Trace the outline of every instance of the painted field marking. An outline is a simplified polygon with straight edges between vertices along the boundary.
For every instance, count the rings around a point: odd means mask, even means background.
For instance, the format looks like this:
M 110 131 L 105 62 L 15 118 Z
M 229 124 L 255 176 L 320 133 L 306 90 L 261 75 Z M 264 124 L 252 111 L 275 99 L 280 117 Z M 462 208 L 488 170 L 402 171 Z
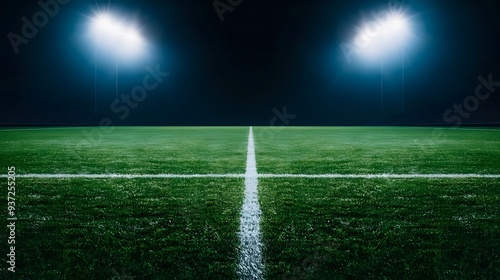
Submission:
M 346 178 L 378 179 L 403 179 L 424 178 L 428 178 L 430 179 L 435 178 L 439 179 L 452 178 L 500 178 L 500 174 L 259 174 L 259 178 L 325 178 L 337 178 L 341 179 Z
M 393 179 L 434 178 L 438 179 L 469 178 L 474 178 L 495 179 L 500 178 L 500 174 L 477 174 L 471 173 L 473 174 L 252 174 L 257 178 L 315 178 L 319 179 L 324 178 L 338 179 L 349 178 L 374 179 Z M 122 178 L 126 179 L 143 178 L 184 178 L 188 179 L 193 178 L 248 178 L 248 173 L 246 174 L 20 174 L 16 176 L 19 178 L 58 179 L 84 178 L 93 179 L 105 179 Z M 7 178 L 6 174 L 0 174 L 0 178 Z
M 260 224 L 261 211 L 258 199 L 258 176 L 256 164 L 253 131 L 251 126 L 249 130 L 246 170 L 245 177 L 245 196 L 240 218 L 240 257 L 238 267 L 238 274 L 240 279 L 263 279 L 262 245 L 261 241 Z
M 103 179 L 123 178 L 127 179 L 142 178 L 201 178 L 245 178 L 245 174 L 20 174 L 16 176 L 19 178 L 27 178 L 50 179 L 70 179 L 74 178 Z M 2 174 L 0 178 L 6 178 L 8 175 Z

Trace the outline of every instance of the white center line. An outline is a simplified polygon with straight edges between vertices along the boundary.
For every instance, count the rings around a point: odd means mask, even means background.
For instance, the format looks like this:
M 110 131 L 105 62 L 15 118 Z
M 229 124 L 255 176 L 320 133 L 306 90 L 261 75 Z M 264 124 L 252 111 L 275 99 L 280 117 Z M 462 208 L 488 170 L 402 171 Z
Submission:
M 258 199 L 258 176 L 256 164 L 253 131 L 252 127 L 250 127 L 248 141 L 248 147 L 246 168 L 245 181 L 245 196 L 240 218 L 240 258 L 238 268 L 238 274 L 240 279 L 263 279 L 262 249 L 260 227 L 260 220 L 261 212 Z

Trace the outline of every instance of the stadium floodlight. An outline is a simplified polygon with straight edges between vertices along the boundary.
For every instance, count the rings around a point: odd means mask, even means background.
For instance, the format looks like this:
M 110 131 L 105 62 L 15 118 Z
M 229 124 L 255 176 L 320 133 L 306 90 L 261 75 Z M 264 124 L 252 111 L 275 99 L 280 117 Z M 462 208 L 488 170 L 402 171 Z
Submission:
M 126 23 L 124 19 L 119 19 L 107 11 L 97 13 L 89 20 L 86 40 L 93 41 L 95 65 L 97 64 L 97 53 L 101 53 L 105 54 L 107 58 L 111 58 L 115 65 L 115 91 L 116 99 L 118 96 L 118 61 L 123 62 L 131 62 L 136 61 L 145 54 L 147 45 L 140 33 L 138 28 L 132 23 Z M 94 91 L 95 107 L 97 113 L 97 70 L 95 70 L 95 87 Z
M 91 20 L 90 30 L 95 46 L 114 55 L 118 55 L 120 59 L 131 59 L 139 55 L 144 49 L 144 41 L 136 28 L 132 26 L 126 26 L 120 21 L 116 19 L 108 13 L 101 13 Z
M 397 13 L 392 13 L 386 24 L 387 28 L 387 30 L 391 33 L 400 33 L 405 31 L 407 27 L 406 22 L 406 20 L 401 14 Z M 395 34 L 398 35 L 400 34 Z
M 383 84 L 384 58 L 385 58 L 396 53 L 398 49 L 402 52 L 404 44 L 407 42 L 410 32 L 409 19 L 400 11 L 391 10 L 390 12 L 386 13 L 386 17 L 375 22 L 371 22 L 362 28 L 354 41 L 360 46 L 360 54 L 369 60 L 380 60 L 381 81 L 380 82 L 380 114 L 383 115 Z M 402 55 L 402 109 L 404 112 L 404 58 Z
M 407 18 L 401 12 L 392 11 L 383 19 L 369 22 L 359 29 L 358 33 L 354 40 L 354 44 L 358 46 L 361 54 L 367 58 L 374 58 L 378 60 L 379 58 L 390 54 L 402 45 L 407 41 L 410 30 Z

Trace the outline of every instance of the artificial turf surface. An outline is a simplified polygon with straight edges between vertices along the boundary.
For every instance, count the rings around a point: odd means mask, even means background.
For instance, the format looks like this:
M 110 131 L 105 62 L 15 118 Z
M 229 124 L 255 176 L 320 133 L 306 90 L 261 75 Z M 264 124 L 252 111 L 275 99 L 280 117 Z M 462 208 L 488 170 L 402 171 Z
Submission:
M 262 214 L 261 228 L 266 279 L 419 279 L 423 277 L 441 279 L 500 279 L 500 179 L 333 179 L 259 178 L 259 192 Z M 17 231 L 18 279 L 236 279 L 239 219 L 244 192 L 243 178 L 130 179 L 47 179 L 18 178 L 17 197 L 18 227 Z M 298 127 L 276 128 L 254 127 L 257 167 L 259 174 L 381 174 L 445 174 L 454 173 L 500 174 L 500 132 L 495 130 L 479 130 L 400 127 Z M 107 173 L 128 174 L 243 174 L 245 170 L 248 127 L 117 127 L 113 132 L 99 133 L 99 128 L 63 128 L 38 130 L 0 131 L 0 166 L 16 166 L 18 174 L 42 173 L 97 174 Z M 0 268 L 5 276 L 7 264 Z M 1 247 L 7 252 L 7 241 Z
M 203 179 L 197 178 L 179 179 L 49 179 L 18 178 L 16 193 L 17 227 L 16 231 L 17 279 L 212 279 L 219 277 L 230 279 L 236 277 L 239 219 L 239 214 L 243 200 L 244 179 Z M 189 127 L 117 127 L 113 132 L 99 133 L 99 128 L 76 128 L 0 130 L 0 158 L 1 166 L 15 166 L 17 174 L 175 174 L 244 173 L 248 135 L 248 127 L 205 128 Z M 14 276 L 6 271 L 8 265 L 2 265 L 1 270 L 6 277 Z M 7 253 L 7 241 L 0 247 Z M 92 138 L 85 137 L 92 132 Z
M 500 179 L 336 179 L 260 178 L 259 193 L 262 212 L 262 229 L 267 279 L 500 279 Z M 500 130 L 396 127 L 387 128 L 375 127 L 288 127 L 284 128 L 255 128 L 257 165 L 260 174 L 457 174 L 469 173 L 484 174 L 500 174 Z
M 500 174 L 500 130 L 488 130 L 406 127 L 287 127 L 285 128 L 255 128 L 256 155 L 259 174 L 273 173 L 282 174 L 325 174 L 329 173 L 350 174 L 377 174 L 382 173 L 405 174 L 413 173 L 436 174 L 472 173 L 489 174 Z
M 213 279 L 219 277 L 232 280 L 236 273 L 239 218 L 243 197 L 243 179 L 220 179 L 216 180 L 199 179 L 131 179 L 94 180 L 82 179 L 43 180 L 25 179 L 19 183 L 18 200 L 17 259 L 18 279 L 121 279 L 126 276 L 136 279 Z
M 263 211 L 262 228 L 267 279 L 500 279 L 500 183 L 489 179 L 411 179 L 403 180 L 381 179 L 261 179 L 259 183 L 260 200 Z
M 2 166 L 15 165 L 20 174 L 29 173 L 70 174 L 74 173 L 105 174 L 114 173 L 145 174 L 174 173 L 172 174 L 244 173 L 245 168 L 248 133 L 248 127 L 221 127 L 213 128 L 191 127 L 119 127 L 103 129 L 92 127 L 75 127 L 71 128 L 39 129 L 13 131 L 9 129 L 0 130 L 0 142 L 3 147 L 0 151 L 0 162 Z

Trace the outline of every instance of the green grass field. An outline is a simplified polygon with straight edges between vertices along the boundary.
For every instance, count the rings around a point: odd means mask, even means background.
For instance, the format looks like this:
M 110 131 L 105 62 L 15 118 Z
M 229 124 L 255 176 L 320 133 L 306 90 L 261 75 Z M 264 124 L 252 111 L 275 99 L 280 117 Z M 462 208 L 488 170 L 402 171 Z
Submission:
M 500 179 L 281 179 L 260 179 L 259 189 L 263 212 L 263 229 L 267 272 L 269 279 L 392 279 L 500 279 Z M 330 173 L 349 174 L 442 174 L 465 173 L 500 174 L 500 130 L 461 130 L 403 127 L 399 128 L 355 128 L 351 127 L 329 128 L 306 128 L 302 127 L 279 130 L 270 136 L 261 130 L 256 139 L 256 154 L 259 174 L 326 174 Z
M 259 173 L 323 174 L 328 173 L 354 174 L 391 173 L 399 174 L 418 173 L 478 173 L 483 174 L 492 173 L 496 174 L 500 172 L 500 131 L 490 130 L 443 129 L 435 128 L 401 127 L 336 127 L 332 128 L 310 127 L 290 127 L 282 130 L 276 129 L 270 136 L 266 128 L 255 129 L 256 153 Z
M 237 128 L 220 127 L 216 129 L 196 128 L 132 127 L 121 127 L 111 131 L 105 129 L 103 133 L 99 128 L 75 128 L 40 130 L 12 131 L 0 132 L 1 143 L 5 148 L 0 151 L 0 158 L 3 164 L 15 164 L 20 171 L 26 173 L 130 173 L 135 174 L 152 173 L 180 173 L 185 174 L 202 173 L 244 173 L 248 132 L 248 128 L 241 127 Z
M 166 180 L 137 179 L 129 180 L 117 179 L 102 181 L 78 179 L 52 181 L 24 180 L 20 182 L 19 211 L 19 268 L 26 279 L 72 279 L 111 279 L 117 271 L 121 276 L 123 268 L 128 275 L 143 279 L 207 279 L 219 277 L 234 278 L 236 253 L 239 210 L 242 204 L 243 182 L 238 179 L 221 179 L 214 181 L 203 179 L 172 179 Z
M 261 228 L 266 279 L 500 279 L 500 178 L 409 178 L 405 179 L 321 178 L 259 178 L 259 196 L 262 213 Z M 237 279 L 240 213 L 244 195 L 244 178 L 20 178 L 16 182 L 16 279 Z M 261 174 L 500 174 L 500 131 L 492 129 L 477 130 L 400 127 L 292 127 L 282 128 L 254 127 L 257 170 Z M 18 175 L 29 174 L 244 174 L 247 154 L 248 127 L 117 127 L 111 132 L 99 133 L 99 128 L 16 129 L 0 128 L 0 161 L 6 175 L 8 166 L 15 166 Z M 15 279 L 2 259 L 2 279 Z M 5 257 L 9 247 L 4 240 L 1 247 Z

